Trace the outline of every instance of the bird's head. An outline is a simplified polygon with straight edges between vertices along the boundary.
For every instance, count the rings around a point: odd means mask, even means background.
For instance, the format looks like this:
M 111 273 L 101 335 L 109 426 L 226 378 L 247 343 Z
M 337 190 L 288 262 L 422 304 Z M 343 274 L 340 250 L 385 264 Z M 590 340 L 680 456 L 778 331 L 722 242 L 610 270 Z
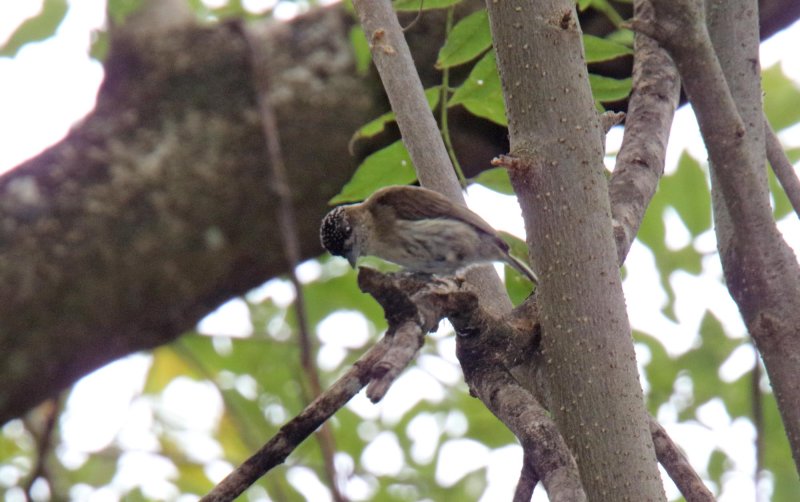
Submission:
M 320 240 L 323 247 L 333 255 L 338 256 L 345 257 L 354 269 L 359 254 L 352 223 L 344 206 L 339 206 L 329 212 L 322 221 L 320 229 Z

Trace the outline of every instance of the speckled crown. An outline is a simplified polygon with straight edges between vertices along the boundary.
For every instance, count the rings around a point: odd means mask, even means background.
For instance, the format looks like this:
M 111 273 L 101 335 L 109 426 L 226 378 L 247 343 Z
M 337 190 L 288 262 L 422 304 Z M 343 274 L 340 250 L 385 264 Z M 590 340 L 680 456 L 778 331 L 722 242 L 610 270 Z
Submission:
M 320 239 L 322 246 L 335 256 L 345 256 L 345 243 L 352 233 L 352 229 L 347 220 L 343 206 L 335 208 L 326 215 L 322 221 L 320 229 Z

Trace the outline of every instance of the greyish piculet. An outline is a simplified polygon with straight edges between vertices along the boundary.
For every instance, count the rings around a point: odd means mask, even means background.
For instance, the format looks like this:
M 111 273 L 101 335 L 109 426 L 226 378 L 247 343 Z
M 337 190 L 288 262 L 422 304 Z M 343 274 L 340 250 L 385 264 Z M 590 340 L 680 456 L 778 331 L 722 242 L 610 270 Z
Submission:
M 324 217 L 320 230 L 321 244 L 333 255 L 345 257 L 354 268 L 359 256 L 375 256 L 402 266 L 410 271 L 444 275 L 448 275 L 471 265 L 495 261 L 505 262 L 536 284 L 538 280 L 535 274 L 524 262 L 510 255 L 508 246 L 485 220 L 465 207 L 454 203 L 444 196 L 432 190 L 411 186 L 390 186 L 377 191 L 363 202 L 336 207 Z

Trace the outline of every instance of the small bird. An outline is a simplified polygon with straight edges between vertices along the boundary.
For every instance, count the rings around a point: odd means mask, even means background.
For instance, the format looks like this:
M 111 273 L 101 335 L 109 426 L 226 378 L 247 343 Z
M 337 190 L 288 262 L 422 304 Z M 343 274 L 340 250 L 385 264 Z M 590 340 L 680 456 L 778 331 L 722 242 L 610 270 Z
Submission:
M 390 186 L 377 191 L 363 202 L 336 207 L 324 217 L 320 230 L 321 245 L 333 255 L 345 257 L 354 268 L 359 256 L 375 256 L 400 265 L 413 272 L 447 275 L 474 264 L 496 261 L 505 262 L 536 284 L 538 280 L 535 274 L 524 262 L 510 255 L 508 246 L 485 220 L 465 207 L 454 203 L 444 196 L 432 190 L 411 186 Z

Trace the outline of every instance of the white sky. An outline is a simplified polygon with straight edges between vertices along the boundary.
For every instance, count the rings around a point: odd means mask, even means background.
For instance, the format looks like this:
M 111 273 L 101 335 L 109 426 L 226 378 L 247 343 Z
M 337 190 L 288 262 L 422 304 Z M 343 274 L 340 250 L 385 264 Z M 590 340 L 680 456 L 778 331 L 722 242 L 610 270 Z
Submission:
M 75 122 L 91 110 L 103 75 L 101 65 L 87 56 L 92 30 L 103 24 L 104 0 L 74 0 L 55 38 L 25 46 L 14 59 L 0 58 L 0 173 L 12 167 L 61 139 Z M 158 463 L 156 440 L 147 429 L 152 421 L 152 406 L 161 407 L 161 412 L 179 414 L 189 421 L 196 414 L 186 413 L 197 401 L 216 402 L 208 387 L 188 381 L 178 381 L 169 398 L 154 405 L 133 401 L 150 360 L 144 356 L 133 356 L 113 364 L 84 379 L 75 390 L 61 425 L 68 447 L 58 453 L 64 462 L 79 466 L 87 451 L 98 450 L 114 440 L 139 446 L 136 454 L 128 455 L 111 489 L 73 493 L 73 498 L 96 501 L 117 500 L 117 490 L 139 484 L 155 495 L 178 497 L 167 481 L 171 469 Z M 667 297 L 660 288 L 652 256 L 644 246 L 635 245 L 626 263 L 628 270 L 625 288 L 632 326 L 659 335 L 671 354 L 683 353 L 695 343 L 703 306 L 711 309 L 725 324 L 729 335 L 744 336 L 744 330 L 736 307 L 721 284 L 708 278 L 722 276 L 716 256 L 704 263 L 704 275 L 675 274 L 671 281 L 680 300 L 676 306 L 677 324 L 659 312 Z M 684 447 L 695 465 L 704 465 L 713 447 L 723 448 L 735 458 L 736 469 L 725 484 L 720 500 L 754 500 L 752 428 L 747 421 L 732 421 L 719 403 L 712 402 L 700 409 L 700 423 L 677 425 L 673 407 L 658 415 L 675 439 Z M 435 475 L 442 484 L 454 483 L 469 471 L 488 465 L 489 488 L 482 500 L 510 500 L 521 456 L 517 446 L 492 450 L 459 436 L 457 415 L 441 423 L 428 416 L 413 420 L 406 432 L 415 444 L 413 454 L 425 457 L 431 426 L 450 433 L 439 453 L 442 467 Z M 437 351 L 446 362 L 420 361 L 420 368 L 406 372 L 384 401 L 375 407 L 360 395 L 349 407 L 364 417 L 380 417 L 386 424 L 394 421 L 419 399 L 441 400 L 442 387 L 460 379 L 451 336 L 435 336 Z M 523 226 L 516 201 L 476 186 L 469 191 L 470 205 L 497 228 L 523 236 Z M 787 49 L 800 47 L 800 26 L 796 24 L 763 44 L 761 54 L 764 69 L 779 61 L 787 74 L 800 84 L 800 51 Z M 667 162 L 670 170 L 685 147 L 698 159 L 706 158 L 691 111 L 684 107 L 676 116 Z M 243 302 L 234 300 L 200 326 L 209 332 L 248 336 L 251 328 Z M 376 436 L 374 446 L 364 452 L 363 461 L 374 465 L 376 472 L 395 472 L 398 468 L 397 439 L 387 432 Z M 23 19 L 37 12 L 42 1 L 0 0 L 0 41 L 6 39 Z M 320 334 L 324 344 L 319 360 L 322 365 L 335 364 L 347 346 L 363 346 L 368 335 L 366 328 L 355 330 L 359 338 L 336 345 L 323 324 Z M 734 379 L 752 362 L 752 354 L 745 350 L 736 352 L 721 370 L 724 378 Z M 299 468 L 289 475 L 315 500 L 329 499 L 325 489 L 313 484 L 308 473 Z M 800 249 L 800 225 L 794 216 L 780 223 L 781 229 L 795 249 Z M 689 237 L 676 215 L 668 225 L 669 240 L 682 247 Z M 275 280 L 255 294 L 291 298 L 286 283 Z M 788 145 L 800 145 L 800 125 L 780 135 Z M 200 457 L 213 458 L 218 450 L 195 437 Z M 215 462 L 208 472 L 216 478 L 223 476 L 231 466 Z M 269 7 L 275 0 L 253 0 L 244 4 L 256 11 Z M 608 151 L 616 151 L 622 136 L 617 128 L 609 136 Z M 713 239 L 706 236 L 694 242 L 699 249 L 714 251 Z M 309 280 L 319 274 L 319 265 L 307 264 L 300 270 Z M 355 494 L 370 491 L 363 482 L 355 479 L 347 486 Z M 214 425 L 204 420 L 189 426 L 199 433 L 208 430 Z M 347 312 L 328 322 L 352 322 Z M 479 459 L 472 466 L 453 460 L 461 458 Z M 204 414 L 214 416 L 222 405 L 218 403 Z M 371 460 L 374 451 L 384 451 L 383 460 Z M 412 390 L 427 388 L 425 396 Z

